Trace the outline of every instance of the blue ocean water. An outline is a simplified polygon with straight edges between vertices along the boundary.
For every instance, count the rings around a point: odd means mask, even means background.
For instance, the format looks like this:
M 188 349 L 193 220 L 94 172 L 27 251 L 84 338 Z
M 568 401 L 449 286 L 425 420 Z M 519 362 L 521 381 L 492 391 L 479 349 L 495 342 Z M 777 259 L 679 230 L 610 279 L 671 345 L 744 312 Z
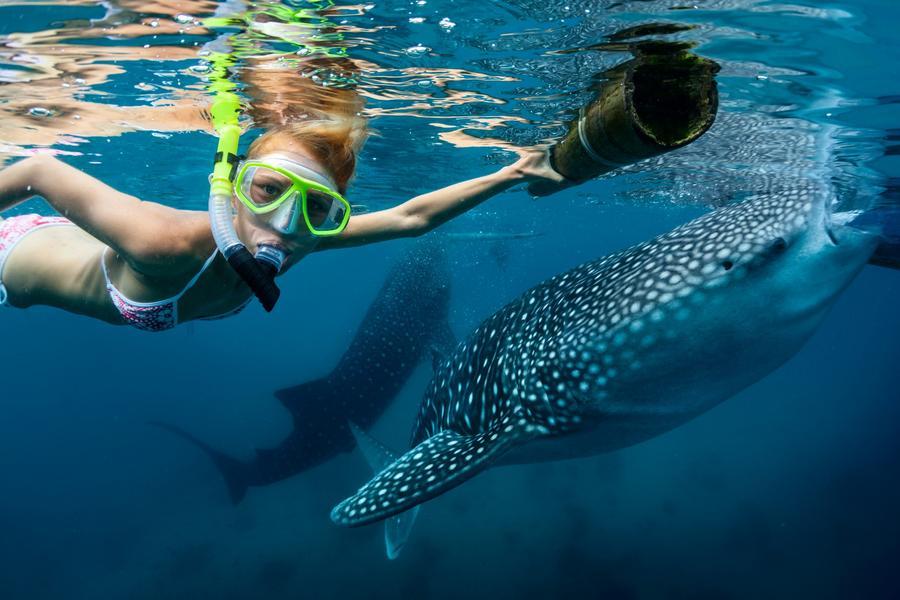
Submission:
M 384 559 L 381 527 L 345 530 L 330 524 L 328 510 L 371 476 L 357 451 L 276 485 L 254 489 L 235 507 L 208 458 L 147 422 L 176 422 L 221 449 L 245 458 L 285 437 L 292 423 L 271 392 L 326 374 L 346 348 L 388 270 L 410 241 L 312 255 L 283 280 L 284 301 L 270 316 L 255 307 L 233 320 L 192 325 L 154 336 L 41 308 L 2 311 L 0 454 L 0 595 L 4 598 L 453 598 L 457 597 L 726 598 L 898 598 L 900 459 L 897 357 L 900 280 L 895 272 L 868 266 L 844 294 L 814 338 L 786 366 L 704 416 L 652 441 L 596 458 L 493 469 L 425 506 L 407 548 L 397 562 Z M 653 236 L 771 181 L 810 171 L 829 174 L 848 209 L 896 203 L 899 44 L 895 32 L 900 7 L 888 0 L 835 3 L 740 0 L 563 2 L 421 0 L 333 8 L 330 18 L 359 64 L 358 84 L 376 135 L 366 144 L 350 199 L 375 210 L 450 183 L 490 172 L 513 159 L 503 143 L 527 144 L 559 135 L 569 114 L 589 98 L 592 76 L 628 58 L 624 51 L 586 49 L 622 29 L 650 22 L 694 26 L 659 38 L 696 42 L 695 52 L 720 62 L 721 111 L 712 131 L 687 148 L 539 201 L 513 189 L 447 226 L 453 232 L 534 232 L 542 235 L 524 240 L 452 243 L 451 327 L 461 338 L 504 303 L 551 274 Z M 141 120 L 133 109 L 203 99 L 203 60 L 196 52 L 214 36 L 181 30 L 164 3 L 60 1 L 56 4 L 0 1 L 0 152 L 8 162 L 41 146 L 125 192 L 174 206 L 201 209 L 214 139 L 203 131 L 179 132 Z M 373 431 L 380 440 L 404 447 L 431 367 L 423 363 Z M 324 299 L 346 318 L 338 322 L 309 318 Z M 48 211 L 37 199 L 15 211 Z M 127 34 L 114 28 L 136 22 L 146 29 Z M 284 41 L 260 41 L 284 52 Z

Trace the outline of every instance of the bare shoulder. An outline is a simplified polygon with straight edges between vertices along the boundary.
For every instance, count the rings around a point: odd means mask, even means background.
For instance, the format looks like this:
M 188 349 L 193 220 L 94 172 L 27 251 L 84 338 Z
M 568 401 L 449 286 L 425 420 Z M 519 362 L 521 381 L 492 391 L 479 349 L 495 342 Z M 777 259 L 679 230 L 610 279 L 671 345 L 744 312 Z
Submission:
M 143 202 L 142 214 L 154 222 L 154 235 L 144 237 L 144 242 L 129 252 L 129 262 L 135 270 L 150 275 L 171 274 L 195 269 L 198 263 L 202 264 L 215 249 L 215 243 L 210 230 L 208 216 L 203 212 L 181 210 L 151 202 Z

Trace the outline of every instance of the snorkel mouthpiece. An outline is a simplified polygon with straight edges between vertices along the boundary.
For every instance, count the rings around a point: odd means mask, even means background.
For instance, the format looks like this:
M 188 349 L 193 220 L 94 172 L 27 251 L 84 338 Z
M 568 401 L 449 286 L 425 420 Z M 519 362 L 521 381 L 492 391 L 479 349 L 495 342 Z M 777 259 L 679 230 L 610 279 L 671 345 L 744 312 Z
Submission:
M 213 234 L 218 248 L 229 264 L 257 297 L 267 312 L 271 311 L 279 299 L 280 291 L 274 279 L 283 266 L 285 255 L 281 250 L 273 246 L 260 245 L 255 258 L 235 234 L 231 209 L 231 194 L 223 189 L 215 190 L 215 185 L 209 199 L 209 209 Z
M 267 312 L 271 312 L 280 297 L 280 290 L 274 280 L 280 268 L 267 257 L 253 256 L 244 246 L 240 246 L 232 252 L 230 256 L 226 257 L 228 262 L 245 283 L 249 286 Z
M 272 270 L 273 275 L 277 275 L 282 269 L 287 257 L 285 252 L 277 246 L 265 244 L 258 245 L 255 259 L 268 269 Z

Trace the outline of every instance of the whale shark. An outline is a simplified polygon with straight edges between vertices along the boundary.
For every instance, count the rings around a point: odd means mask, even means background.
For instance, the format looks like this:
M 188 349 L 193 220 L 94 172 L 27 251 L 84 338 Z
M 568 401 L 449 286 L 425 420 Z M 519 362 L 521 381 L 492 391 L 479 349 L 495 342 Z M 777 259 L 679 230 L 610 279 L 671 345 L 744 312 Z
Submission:
M 176 434 L 206 452 L 223 476 L 232 502 L 237 504 L 244 498 L 248 487 L 269 485 L 303 472 L 355 447 L 354 438 L 348 426 L 348 420 L 363 428 L 368 428 L 382 415 L 423 358 L 447 352 L 457 344 L 447 321 L 450 298 L 450 272 L 444 248 L 439 239 L 427 238 L 418 242 L 393 266 L 379 292 L 367 311 L 351 343 L 332 371 L 327 376 L 274 392 L 276 397 L 292 416 L 294 429 L 281 443 L 271 448 L 257 449 L 252 460 L 243 461 L 219 451 L 190 433 L 172 424 L 157 422 L 153 424 Z
M 388 557 L 396 557 L 405 542 L 420 504 L 444 493 L 494 465 L 577 458 L 617 450 L 657 436 L 700 415 L 761 378 L 789 359 L 817 329 L 833 302 L 874 255 L 876 264 L 889 265 L 899 250 L 875 230 L 852 226 L 857 213 L 834 213 L 835 195 L 825 180 L 812 176 L 750 196 L 740 203 L 713 210 L 663 235 L 585 264 L 546 280 L 490 316 L 438 366 L 421 402 L 408 451 L 397 457 L 357 428 L 353 430 L 377 475 L 331 510 L 332 521 L 343 526 L 360 526 L 384 520 Z

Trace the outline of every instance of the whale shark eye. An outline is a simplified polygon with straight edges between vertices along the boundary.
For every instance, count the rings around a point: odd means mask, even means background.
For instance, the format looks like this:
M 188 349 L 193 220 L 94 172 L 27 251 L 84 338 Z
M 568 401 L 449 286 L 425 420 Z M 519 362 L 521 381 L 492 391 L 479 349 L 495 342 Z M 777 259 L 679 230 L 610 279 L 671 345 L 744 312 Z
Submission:
M 777 237 L 772 243 L 771 248 L 775 251 L 780 252 L 785 250 L 787 246 L 786 240 L 782 237 Z
M 733 266 L 733 262 L 730 260 L 726 260 L 722 262 L 722 266 L 726 271 L 730 270 Z

